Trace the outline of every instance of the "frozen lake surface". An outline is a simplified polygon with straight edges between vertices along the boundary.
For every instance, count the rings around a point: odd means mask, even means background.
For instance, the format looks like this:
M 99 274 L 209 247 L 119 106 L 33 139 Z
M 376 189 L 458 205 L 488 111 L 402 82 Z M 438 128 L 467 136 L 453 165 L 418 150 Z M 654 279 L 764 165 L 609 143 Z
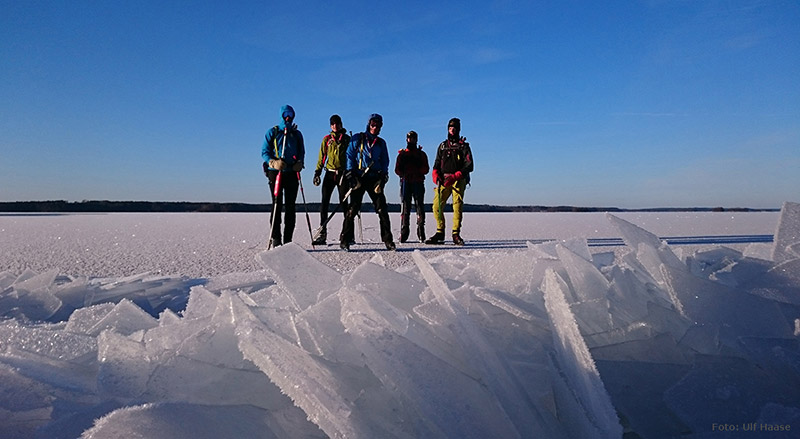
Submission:
M 235 213 L 231 214 L 203 213 L 120 213 L 116 214 L 82 214 L 32 215 L 12 214 L 0 215 L 0 269 L 18 272 L 27 268 L 39 271 L 58 268 L 61 273 L 96 277 L 125 276 L 147 272 L 158 274 L 204 278 L 232 272 L 250 271 L 262 268 L 255 260 L 255 255 L 265 249 L 269 221 L 268 214 Z M 465 213 L 462 234 L 467 241 L 465 248 L 423 246 L 415 242 L 399 245 L 397 253 L 387 254 L 380 240 L 376 213 L 363 213 L 363 245 L 354 245 L 352 254 L 343 254 L 338 247 L 338 235 L 341 229 L 341 215 L 330 222 L 328 247 L 318 247 L 313 254 L 318 259 L 342 272 L 351 271 L 374 251 L 380 251 L 391 268 L 412 263 L 408 251 L 419 248 L 429 257 L 445 252 L 500 251 L 525 248 L 527 241 L 536 243 L 577 238 L 596 240 L 619 237 L 619 233 L 602 213 Z M 723 212 L 689 213 L 622 213 L 617 215 L 661 237 L 699 237 L 737 235 L 751 238 L 773 234 L 780 215 L 776 212 L 727 213 Z M 299 215 L 294 240 L 304 248 L 311 249 L 306 222 L 302 211 Z M 392 214 L 395 239 L 399 239 L 399 215 Z M 430 236 L 435 232 L 435 222 L 429 213 L 427 231 Z M 319 225 L 318 214 L 312 214 L 312 227 Z M 742 250 L 747 245 L 729 244 Z M 446 214 L 447 226 L 451 224 L 451 216 Z

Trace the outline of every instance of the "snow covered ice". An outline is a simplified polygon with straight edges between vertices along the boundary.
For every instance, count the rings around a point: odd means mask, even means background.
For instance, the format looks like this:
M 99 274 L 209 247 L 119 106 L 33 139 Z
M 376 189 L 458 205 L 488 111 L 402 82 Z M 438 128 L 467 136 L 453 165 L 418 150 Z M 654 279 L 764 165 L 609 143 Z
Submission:
M 800 422 L 800 204 L 784 204 L 772 244 L 754 244 L 744 249 L 717 246 L 689 252 L 618 216 L 607 215 L 607 221 L 626 244 L 617 251 L 590 251 L 586 238 L 532 242 L 503 252 L 461 249 L 432 253 L 409 251 L 410 262 L 391 269 L 380 254 L 343 273 L 315 253 L 293 243 L 256 254 L 259 269 L 193 278 L 144 274 L 96 278 L 70 276 L 56 269 L 0 274 L 0 438 L 94 439 L 118 437 L 177 438 L 488 438 L 586 438 L 737 437 L 721 426 L 737 426 L 740 437 L 790 437 L 741 430 L 752 423 L 799 431 Z

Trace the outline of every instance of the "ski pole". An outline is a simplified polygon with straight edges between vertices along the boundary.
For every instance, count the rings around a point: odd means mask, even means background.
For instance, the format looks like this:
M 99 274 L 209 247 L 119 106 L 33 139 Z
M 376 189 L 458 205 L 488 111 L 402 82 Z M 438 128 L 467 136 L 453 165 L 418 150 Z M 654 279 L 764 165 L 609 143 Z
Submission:
M 321 235 L 322 231 L 333 217 L 338 210 L 341 204 L 341 201 L 322 223 L 317 232 L 313 235 L 313 239 L 317 239 Z M 350 188 L 345 194 L 342 200 L 348 200 L 355 188 Z M 364 174 L 366 174 L 372 166 L 371 162 L 370 165 L 364 170 Z
M 314 233 L 313 238 L 314 240 L 320 237 L 322 232 L 326 226 L 332 219 L 335 214 L 339 209 L 342 203 L 340 201 L 336 206 L 323 222 L 317 231 Z M 350 188 L 345 194 L 342 200 L 348 200 L 354 188 Z
M 307 221 L 308 229 L 311 239 L 312 249 L 315 249 L 314 242 L 313 244 L 314 238 L 312 231 L 309 213 L 307 205 L 301 178 L 301 174 L 298 170 L 297 176 L 302 197 Z

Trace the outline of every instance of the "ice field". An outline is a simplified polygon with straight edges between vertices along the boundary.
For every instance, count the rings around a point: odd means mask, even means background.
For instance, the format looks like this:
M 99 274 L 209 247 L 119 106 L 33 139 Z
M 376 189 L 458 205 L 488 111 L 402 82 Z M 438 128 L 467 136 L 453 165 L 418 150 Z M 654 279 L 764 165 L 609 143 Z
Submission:
M 299 212 L 295 243 L 264 252 L 265 215 L 234 214 L 0 215 L 0 437 L 19 438 L 353 438 L 528 438 L 795 437 L 800 426 L 800 204 L 785 203 L 780 213 L 464 214 L 465 247 L 404 244 L 395 253 L 382 250 L 374 214 L 364 213 L 363 238 L 346 254 L 335 245 L 311 249 L 303 212 Z

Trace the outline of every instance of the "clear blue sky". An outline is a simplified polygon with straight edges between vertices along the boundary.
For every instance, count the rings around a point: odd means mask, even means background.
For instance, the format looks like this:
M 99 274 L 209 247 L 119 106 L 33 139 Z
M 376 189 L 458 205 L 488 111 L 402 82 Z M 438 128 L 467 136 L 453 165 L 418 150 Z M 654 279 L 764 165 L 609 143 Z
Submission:
M 303 180 L 308 201 L 319 201 L 319 189 L 311 184 L 312 171 L 331 114 L 340 113 L 348 130 L 363 131 L 370 112 L 384 115 L 383 133 L 393 157 L 413 128 L 431 159 L 451 117 L 462 118 L 462 133 L 472 145 L 476 166 L 465 201 L 477 204 L 648 207 L 726 206 L 779 207 L 783 201 L 800 201 L 800 4 L 795 0 L 739 1 L 512 1 L 408 2 L 396 7 L 381 2 L 41 1 L 0 0 L 0 201 L 109 199 L 114 200 L 268 202 L 267 182 L 261 171 L 260 147 L 265 131 L 279 122 L 279 107 L 291 103 L 308 148 Z M 387 190 L 389 202 L 398 202 L 398 179 L 393 175 Z

